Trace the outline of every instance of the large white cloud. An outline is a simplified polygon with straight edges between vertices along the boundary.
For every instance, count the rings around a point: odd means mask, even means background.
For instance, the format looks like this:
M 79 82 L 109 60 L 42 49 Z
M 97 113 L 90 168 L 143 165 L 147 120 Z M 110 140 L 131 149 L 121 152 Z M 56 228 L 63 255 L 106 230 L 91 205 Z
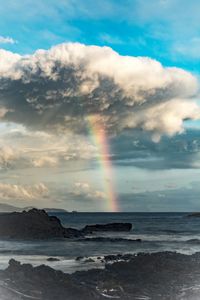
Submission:
M 21 56 L 1 49 L 0 56 L 0 107 L 5 112 L 2 116 L 2 120 L 20 123 L 33 129 L 60 131 L 87 132 L 88 126 L 87 115 L 98 114 L 104 126 L 111 132 L 122 131 L 127 128 L 139 128 L 151 132 L 157 140 L 163 134 L 171 135 L 182 132 L 184 119 L 198 119 L 200 115 L 200 110 L 194 99 L 198 90 L 198 84 L 196 78 L 184 70 L 176 68 L 165 68 L 158 62 L 146 57 L 121 56 L 110 48 L 106 47 L 88 46 L 76 43 L 60 44 L 48 50 L 38 50 L 32 55 Z
M 102 199 L 106 199 L 106 195 L 104 191 L 98 190 L 93 187 L 87 182 L 75 182 L 74 187 L 74 189 L 72 193 L 73 194 L 76 196 L 83 196 L 89 199 L 97 199 L 101 200 Z
M 44 132 L 34 131 L 36 132 L 27 131 L 23 126 L 17 126 L 13 129 L 8 126 L 0 132 L 0 171 L 30 168 L 37 168 L 56 167 L 66 165 L 69 161 L 80 160 L 86 160 L 95 159 L 98 155 L 98 150 L 86 136 L 70 134 L 56 136 L 56 135 Z

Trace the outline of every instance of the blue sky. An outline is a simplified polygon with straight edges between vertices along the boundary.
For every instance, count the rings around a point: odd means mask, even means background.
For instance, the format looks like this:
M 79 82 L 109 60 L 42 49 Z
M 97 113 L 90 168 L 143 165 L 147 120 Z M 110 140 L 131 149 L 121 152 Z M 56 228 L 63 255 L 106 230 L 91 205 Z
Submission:
M 112 162 L 114 178 L 103 178 L 108 181 L 112 180 L 118 194 L 120 210 L 129 211 L 171 211 L 200 210 L 198 195 L 200 191 L 198 182 L 200 173 L 199 96 L 200 52 L 200 4 L 198 0 L 100 0 L 42 0 L 8 0 L 1 3 L 0 10 L 0 48 L 11 52 L 0 51 L 0 117 L 1 121 L 0 144 L 0 199 L 5 202 L 21 206 L 35 205 L 39 207 L 55 206 L 73 210 L 104 210 L 106 198 L 102 176 L 98 163 L 98 150 L 89 137 L 85 123 L 88 114 L 98 114 L 108 133 L 108 142 L 110 146 L 109 158 Z M 58 45 L 69 42 L 82 44 L 62 47 Z M 48 51 L 34 54 L 40 48 Z M 164 68 L 173 66 L 184 70 Z M 101 47 L 91 49 L 90 44 Z M 106 49 L 101 46 L 108 46 L 112 49 Z M 54 46 L 53 50 L 47 50 Z
M 146 56 L 154 58 L 169 66 L 173 65 L 183 67 L 199 74 L 200 42 L 199 17 L 200 17 L 199 4 L 198 0 L 187 1 L 183 0 L 154 0 L 150 1 L 140 0 L 124 0 L 115 1 L 111 0 L 95 1 L 88 0 L 82 1 L 78 0 L 58 1 L 53 0 L 35 1 L 28 0 L 14 1 L 9 0 L 1 4 L 0 11 L 0 21 L 1 35 L 6 37 L 9 36 L 18 42 L 15 44 L 5 44 L 1 46 L 12 51 L 25 54 L 30 53 L 39 48 L 48 48 L 53 45 L 68 41 L 99 45 L 106 45 L 110 46 L 118 52 L 124 55 Z

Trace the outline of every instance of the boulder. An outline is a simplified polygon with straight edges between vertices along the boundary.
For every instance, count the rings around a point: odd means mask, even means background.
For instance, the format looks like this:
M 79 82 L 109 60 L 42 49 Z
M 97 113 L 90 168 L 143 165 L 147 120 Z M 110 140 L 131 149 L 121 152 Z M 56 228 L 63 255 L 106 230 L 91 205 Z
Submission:
M 61 260 L 59 259 L 54 257 L 50 257 L 46 260 L 49 262 L 56 262 Z

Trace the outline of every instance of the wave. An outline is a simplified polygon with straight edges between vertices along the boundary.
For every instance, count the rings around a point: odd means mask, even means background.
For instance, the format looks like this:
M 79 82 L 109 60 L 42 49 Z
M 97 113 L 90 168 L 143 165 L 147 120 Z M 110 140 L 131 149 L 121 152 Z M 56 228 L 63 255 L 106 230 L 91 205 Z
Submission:
M 187 242 L 191 240 L 191 243 L 196 241 L 196 243 L 198 239 L 200 242 L 200 235 L 182 235 L 172 234 L 174 235 L 168 234 L 156 234 L 158 235 L 150 234 L 133 234 L 135 235 L 131 235 L 132 240 L 133 238 L 135 239 L 140 238 L 143 242 L 147 242 L 149 243 L 153 242 L 164 243 L 183 243 Z M 127 237 L 128 239 L 130 236 L 129 234 Z
M 84 238 L 78 239 L 78 241 L 85 242 L 113 242 L 111 243 L 117 242 L 115 243 L 122 242 L 128 242 L 133 243 L 137 242 L 141 242 L 143 241 L 139 238 L 135 239 L 123 238 L 119 238 L 103 237 L 94 237 L 90 238 Z
M 190 239 L 186 241 L 187 243 L 192 244 L 200 244 L 200 239 Z
M 178 234 L 191 233 L 188 231 L 184 230 L 180 230 L 176 229 L 178 230 L 172 229 L 157 229 L 156 232 L 160 233 L 160 232 L 168 234 Z

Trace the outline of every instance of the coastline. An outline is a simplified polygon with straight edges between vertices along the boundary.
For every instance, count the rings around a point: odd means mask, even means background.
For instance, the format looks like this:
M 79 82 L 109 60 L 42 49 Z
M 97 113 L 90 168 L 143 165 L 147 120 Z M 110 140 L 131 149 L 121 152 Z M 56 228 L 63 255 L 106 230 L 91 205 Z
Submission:
M 199 229 L 200 219 L 196 218 L 186 218 L 181 214 L 167 214 L 164 218 L 162 214 L 147 215 L 129 214 L 125 216 L 117 213 L 112 219 L 112 215 L 95 214 L 95 217 L 87 214 L 71 218 L 68 214 L 62 214 L 61 220 L 56 216 L 50 216 L 44 211 L 32 210 L 28 212 L 10 214 L 8 218 L 1 217 L 7 227 L 2 227 L 2 236 L 4 236 L 3 228 L 6 233 L 11 233 L 10 239 L 2 239 L 0 246 L 0 300 L 24 300 L 28 299 L 45 300 L 102 300 L 110 299 L 133 300 L 200 300 L 200 237 L 198 233 Z M 26 236 L 22 229 L 26 223 Z M 75 223 L 79 227 L 74 229 Z M 10 262 L 7 268 L 8 259 Z

